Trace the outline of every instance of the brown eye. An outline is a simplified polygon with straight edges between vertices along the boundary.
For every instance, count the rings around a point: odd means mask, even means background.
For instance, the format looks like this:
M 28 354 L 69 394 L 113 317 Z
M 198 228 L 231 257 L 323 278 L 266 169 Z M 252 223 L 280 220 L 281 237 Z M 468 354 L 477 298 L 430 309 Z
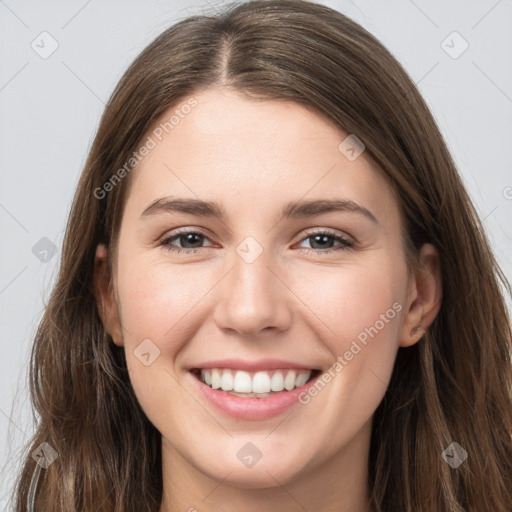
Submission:
M 312 248 L 304 248 L 308 251 L 312 251 L 323 254 L 353 248 L 354 244 L 347 239 L 335 233 L 327 231 L 319 231 L 310 233 L 299 242 L 301 243 L 307 240 L 311 240 L 310 244 Z M 339 242 L 338 247 L 333 247 L 334 242 Z
M 183 251 L 188 252 L 197 252 L 197 249 L 203 247 L 203 242 L 208 239 L 205 235 L 199 232 L 190 230 L 186 230 L 175 233 L 171 236 L 166 237 L 159 243 L 167 250 L 181 252 Z M 180 246 L 175 246 L 174 241 L 179 241 Z

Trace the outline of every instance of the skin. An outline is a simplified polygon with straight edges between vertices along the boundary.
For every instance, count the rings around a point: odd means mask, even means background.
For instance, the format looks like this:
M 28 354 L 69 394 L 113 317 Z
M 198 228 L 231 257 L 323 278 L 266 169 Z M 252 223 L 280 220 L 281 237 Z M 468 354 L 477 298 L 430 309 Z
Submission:
M 416 343 L 430 323 L 438 312 L 441 295 L 439 256 L 434 246 L 425 243 L 420 252 L 422 270 L 408 272 L 400 238 L 401 220 L 396 196 L 365 152 L 351 162 L 337 148 L 347 134 L 310 110 L 292 102 L 252 101 L 227 88 L 209 88 L 194 95 L 199 104 L 136 166 L 124 210 L 116 264 L 111 277 L 106 269 L 107 249 L 101 245 L 96 249 L 96 280 L 100 315 L 115 344 L 124 347 L 132 385 L 143 410 L 162 435 L 164 495 L 160 511 L 284 511 L 359 512 L 368 511 L 367 462 L 373 414 L 384 396 L 398 349 Z M 230 357 L 252 360 L 267 357 L 291 360 L 326 371 L 363 331 L 374 324 L 395 302 L 403 307 L 307 405 L 298 404 L 272 420 L 238 421 L 211 408 L 193 385 L 187 368 L 199 362 Z M 331 212 L 298 219 L 275 220 L 283 207 L 292 200 L 344 197 L 371 210 L 378 224 L 355 212 Z M 162 212 L 141 220 L 140 215 L 153 200 L 169 195 L 219 201 L 229 216 L 224 220 L 189 214 Z M 326 229 L 355 242 L 353 248 L 322 254 L 341 245 L 331 237 L 325 246 L 315 242 L 311 229 Z M 174 253 L 158 242 L 175 233 L 177 228 L 188 228 L 206 238 L 174 238 L 173 247 L 198 248 L 195 253 Z M 133 353 L 147 337 L 160 349 L 160 356 L 147 367 Z M 248 235 L 254 238 L 264 251 L 249 264 L 235 250 Z M 249 469 L 235 455 L 249 441 L 263 453 L 261 459 Z

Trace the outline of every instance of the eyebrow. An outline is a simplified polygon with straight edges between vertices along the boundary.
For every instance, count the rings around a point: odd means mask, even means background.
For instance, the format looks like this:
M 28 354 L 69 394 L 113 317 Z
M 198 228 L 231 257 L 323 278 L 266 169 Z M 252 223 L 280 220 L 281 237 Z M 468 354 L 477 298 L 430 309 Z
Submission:
M 303 200 L 290 202 L 285 206 L 277 220 L 277 223 L 284 218 L 303 218 L 316 215 L 333 212 L 352 212 L 360 214 L 366 217 L 374 223 L 379 225 L 378 221 L 371 211 L 351 200 L 340 198 L 333 199 Z M 214 201 L 208 201 L 191 198 L 181 198 L 163 197 L 152 202 L 141 214 L 141 219 L 148 217 L 164 212 L 178 212 L 200 216 L 216 218 L 223 220 L 227 218 L 226 212 L 222 205 Z

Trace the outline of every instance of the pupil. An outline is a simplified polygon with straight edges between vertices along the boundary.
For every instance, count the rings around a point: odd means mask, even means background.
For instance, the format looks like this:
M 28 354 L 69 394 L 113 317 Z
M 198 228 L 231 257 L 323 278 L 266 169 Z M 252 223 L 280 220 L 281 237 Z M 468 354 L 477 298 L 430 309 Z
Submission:
M 318 241 L 320 241 L 320 247 L 324 247 L 327 246 L 323 243 L 328 242 L 326 241 L 332 237 L 329 235 L 325 235 L 319 234 L 321 235 L 315 235 L 313 238 L 315 244 Z M 330 244 L 326 244 L 329 246 L 330 248 Z
M 187 233 L 189 234 L 182 235 L 182 240 L 184 237 L 185 241 L 185 245 L 188 243 L 194 243 L 194 237 L 199 240 L 196 240 L 196 243 L 201 241 L 201 239 L 202 235 L 200 235 L 193 233 Z

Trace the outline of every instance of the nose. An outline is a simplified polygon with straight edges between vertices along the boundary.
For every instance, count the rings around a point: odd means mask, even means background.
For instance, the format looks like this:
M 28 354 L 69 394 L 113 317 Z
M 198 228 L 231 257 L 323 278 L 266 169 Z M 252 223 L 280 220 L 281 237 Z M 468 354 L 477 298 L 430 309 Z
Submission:
M 214 317 L 219 328 L 226 330 L 232 330 L 246 337 L 258 336 L 262 331 L 284 331 L 288 329 L 291 319 L 291 299 L 293 295 L 285 284 L 286 280 L 284 272 L 280 271 L 272 261 L 268 251 L 264 251 L 255 261 L 247 262 L 238 253 L 234 254 L 232 269 L 225 278 L 219 292 L 219 302 L 216 307 Z

